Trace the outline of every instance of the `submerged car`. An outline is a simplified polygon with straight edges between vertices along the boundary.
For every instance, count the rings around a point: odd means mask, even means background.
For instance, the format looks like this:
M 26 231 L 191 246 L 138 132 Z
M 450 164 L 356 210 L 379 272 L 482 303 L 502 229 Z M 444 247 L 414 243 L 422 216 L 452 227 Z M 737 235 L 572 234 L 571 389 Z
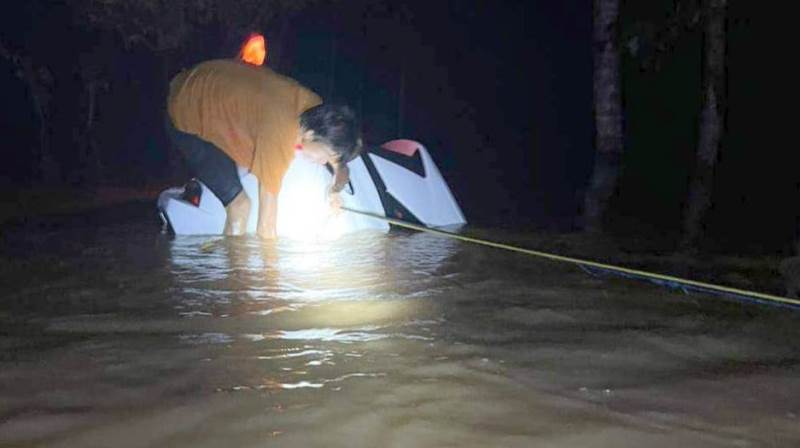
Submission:
M 458 227 L 466 223 L 463 213 L 427 149 L 415 140 L 393 140 L 376 147 L 369 148 L 348 164 L 351 179 L 340 194 L 345 208 L 431 227 Z M 388 231 L 390 227 L 386 220 L 346 211 L 335 215 L 330 213 L 325 191 L 332 181 L 332 169 L 316 164 L 296 155 L 284 178 L 278 198 L 277 236 L 305 239 L 310 237 L 327 238 L 362 230 Z M 169 188 L 161 193 L 158 200 L 158 210 L 165 227 L 177 235 L 209 235 L 222 234 L 226 217 L 225 209 L 219 199 L 199 180 L 193 179 L 182 187 Z M 253 201 L 247 228 L 248 233 L 255 233 L 258 211 L 258 180 L 253 174 L 241 170 L 240 175 L 245 192 Z

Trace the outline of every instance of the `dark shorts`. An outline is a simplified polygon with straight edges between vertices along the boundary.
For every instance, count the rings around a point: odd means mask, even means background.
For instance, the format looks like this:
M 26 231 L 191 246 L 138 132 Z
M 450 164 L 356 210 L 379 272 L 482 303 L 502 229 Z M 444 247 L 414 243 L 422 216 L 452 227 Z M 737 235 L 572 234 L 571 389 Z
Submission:
M 235 162 L 220 149 L 213 144 L 195 135 L 183 132 L 175 128 L 167 115 L 166 120 L 167 133 L 172 144 L 184 158 L 188 166 L 191 175 L 197 178 L 210 189 L 226 207 L 243 189 Z

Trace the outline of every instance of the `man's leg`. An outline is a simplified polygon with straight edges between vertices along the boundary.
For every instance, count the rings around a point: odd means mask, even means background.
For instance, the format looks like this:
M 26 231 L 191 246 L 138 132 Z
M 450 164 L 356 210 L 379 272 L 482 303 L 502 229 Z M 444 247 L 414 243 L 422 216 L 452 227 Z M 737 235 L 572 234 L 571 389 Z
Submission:
M 186 133 L 176 129 L 168 118 L 167 131 L 172 142 L 183 155 L 192 174 L 205 184 L 217 197 L 225 207 L 227 216 L 224 231 L 225 235 L 241 235 L 246 233 L 248 220 L 252 203 L 243 190 L 235 162 L 226 154 L 210 142 L 206 141 L 195 135 Z
M 251 202 L 243 189 L 226 207 L 226 219 L 224 231 L 224 235 L 242 235 L 246 233 L 248 220 L 250 215 L 251 206 Z

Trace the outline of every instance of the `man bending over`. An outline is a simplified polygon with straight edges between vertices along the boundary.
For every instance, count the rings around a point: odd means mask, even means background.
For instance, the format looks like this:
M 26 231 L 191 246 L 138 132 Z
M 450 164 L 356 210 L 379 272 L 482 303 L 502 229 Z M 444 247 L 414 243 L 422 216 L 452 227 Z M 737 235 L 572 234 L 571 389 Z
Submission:
M 276 237 L 277 199 L 282 180 L 298 148 L 302 155 L 317 163 L 331 165 L 334 170 L 334 181 L 330 191 L 332 204 L 339 205 L 338 192 L 349 182 L 347 163 L 359 154 L 361 145 L 354 114 L 349 107 L 324 104 L 319 96 L 290 78 L 280 75 L 268 68 L 252 65 L 233 59 L 207 61 L 180 73 L 171 81 L 167 104 L 168 132 L 173 143 L 186 160 L 192 174 L 202 181 L 224 204 L 227 214 L 224 232 L 227 236 L 245 234 L 252 199 L 245 194 L 239 178 L 238 167 L 249 169 L 259 180 L 259 211 L 257 232 L 260 237 L 270 239 Z

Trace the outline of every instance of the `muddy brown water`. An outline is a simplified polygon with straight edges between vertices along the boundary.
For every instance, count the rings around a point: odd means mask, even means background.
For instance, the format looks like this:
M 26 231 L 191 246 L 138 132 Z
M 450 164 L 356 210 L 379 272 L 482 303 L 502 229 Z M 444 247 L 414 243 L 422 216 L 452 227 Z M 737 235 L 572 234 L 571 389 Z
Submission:
M 107 447 L 441 447 L 705 447 L 800 447 L 800 318 L 795 311 L 736 303 L 698 295 L 688 296 L 633 281 L 594 278 L 573 267 L 424 234 L 399 231 L 388 235 L 367 233 L 324 244 L 263 243 L 254 238 L 169 237 L 160 233 L 148 207 L 139 207 L 123 219 L 76 218 L 50 225 L 46 220 L 26 230 L 17 224 L 3 227 L 0 292 L 0 446 Z

